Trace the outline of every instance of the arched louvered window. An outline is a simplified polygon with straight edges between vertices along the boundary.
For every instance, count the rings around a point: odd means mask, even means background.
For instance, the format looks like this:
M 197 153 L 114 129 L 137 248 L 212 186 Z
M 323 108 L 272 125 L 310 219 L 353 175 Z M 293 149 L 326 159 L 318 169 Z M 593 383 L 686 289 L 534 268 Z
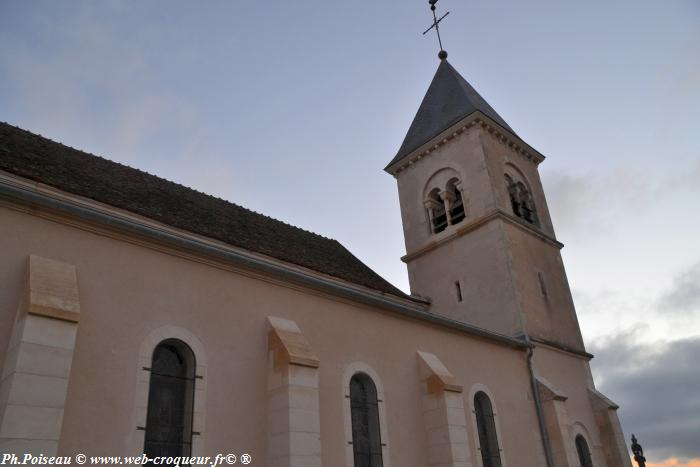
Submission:
M 492 405 L 490 399 L 484 392 L 481 391 L 476 393 L 474 400 L 474 407 L 483 467 L 501 467 L 501 460 Z
M 522 181 L 517 181 L 507 174 L 505 176 L 506 186 L 510 201 L 512 210 L 515 215 L 534 225 L 539 225 L 539 223 L 531 192 Z
M 354 459 L 354 467 L 383 467 L 382 452 L 377 392 L 376 386 L 370 377 L 364 373 L 356 373 L 350 380 L 350 392 L 352 436 Z
M 459 187 L 460 183 L 458 179 L 453 179 L 448 182 L 446 189 L 448 194 L 449 204 L 449 220 L 452 225 L 459 223 L 465 218 L 465 209 L 462 191 Z
M 575 437 L 575 442 L 580 463 L 581 467 L 593 467 L 593 465 L 588 445 L 582 434 Z
M 182 341 L 175 339 L 168 339 L 161 342 L 153 352 L 149 390 L 144 452 L 148 457 L 163 456 L 187 456 L 191 455 L 192 425 L 195 373 L 195 358 L 191 349 Z
M 436 188 L 430 192 L 426 201 L 426 207 L 427 207 L 431 224 L 431 229 L 432 233 L 438 233 L 443 231 L 448 225 L 447 213 L 445 208 L 445 204 L 440 195 L 440 190 Z

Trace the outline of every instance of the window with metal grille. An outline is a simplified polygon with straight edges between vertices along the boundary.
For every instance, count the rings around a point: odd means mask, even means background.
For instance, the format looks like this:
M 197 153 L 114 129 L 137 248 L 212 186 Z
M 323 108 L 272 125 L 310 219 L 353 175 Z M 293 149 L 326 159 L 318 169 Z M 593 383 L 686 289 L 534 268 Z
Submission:
M 352 428 L 352 439 L 354 458 L 354 467 L 383 467 L 379 416 L 377 392 L 375 384 L 366 373 L 357 373 L 351 378 L 350 385 L 351 418 Z
M 581 467 L 593 467 L 593 465 L 590 453 L 587 442 L 582 435 L 577 435 L 575 441 L 575 442 Z
M 502 466 L 495 424 L 494 415 L 489 397 L 482 391 L 476 393 L 474 400 L 474 405 L 482 462 L 484 467 L 500 467 Z
M 183 342 L 176 339 L 168 339 L 161 342 L 153 352 L 149 390 L 144 452 L 150 458 L 158 456 L 190 456 L 191 451 L 195 372 L 195 358 L 191 349 Z

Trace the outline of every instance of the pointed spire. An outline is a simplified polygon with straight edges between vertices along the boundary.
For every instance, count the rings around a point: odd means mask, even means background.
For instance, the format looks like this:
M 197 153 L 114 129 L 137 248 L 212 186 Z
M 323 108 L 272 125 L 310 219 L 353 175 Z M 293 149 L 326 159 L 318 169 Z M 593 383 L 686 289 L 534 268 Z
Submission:
M 478 93 L 452 66 L 446 59 L 442 59 L 404 140 L 397 154 L 387 167 L 391 166 L 422 145 L 475 111 L 479 111 L 493 120 L 506 130 L 515 135 L 514 131 Z

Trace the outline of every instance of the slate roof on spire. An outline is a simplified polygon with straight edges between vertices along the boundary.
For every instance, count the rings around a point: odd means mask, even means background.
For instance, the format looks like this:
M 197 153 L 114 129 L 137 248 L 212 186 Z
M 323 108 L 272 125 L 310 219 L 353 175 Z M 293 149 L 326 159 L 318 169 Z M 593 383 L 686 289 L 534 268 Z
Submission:
M 405 138 L 398 152 L 387 168 L 404 158 L 408 154 L 429 141 L 440 133 L 477 110 L 489 117 L 505 129 L 515 135 L 515 133 L 510 127 L 498 114 L 458 72 L 454 68 L 446 59 L 441 61 L 439 66 Z

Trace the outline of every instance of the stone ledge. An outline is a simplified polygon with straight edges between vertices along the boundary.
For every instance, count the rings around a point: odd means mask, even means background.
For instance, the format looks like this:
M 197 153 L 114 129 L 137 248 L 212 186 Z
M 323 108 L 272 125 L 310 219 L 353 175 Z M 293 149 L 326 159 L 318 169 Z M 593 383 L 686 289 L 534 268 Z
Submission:
M 566 401 L 568 397 L 555 388 L 552 384 L 545 380 L 541 378 L 536 378 L 537 386 L 540 397 L 543 402 L 547 402 L 552 400 L 561 401 Z
M 588 388 L 589 396 L 595 408 L 600 409 L 615 410 L 619 409 L 619 405 L 618 405 L 607 397 L 595 389 Z
M 291 364 L 315 368 L 319 367 L 320 361 L 314 352 L 309 343 L 295 322 L 277 317 L 268 316 L 267 320 L 269 325 L 268 338 L 268 349 L 274 353 L 274 365 L 277 368 L 284 364 Z
M 439 393 L 445 391 L 459 393 L 463 391 L 462 385 L 458 384 L 455 378 L 438 358 L 433 354 L 421 351 L 417 351 L 421 376 L 421 379 L 425 381 L 426 385 L 426 389 L 429 394 Z
M 30 255 L 29 259 L 26 309 L 27 313 L 77 323 L 80 317 L 80 307 L 76 269 L 73 265 L 42 257 Z

